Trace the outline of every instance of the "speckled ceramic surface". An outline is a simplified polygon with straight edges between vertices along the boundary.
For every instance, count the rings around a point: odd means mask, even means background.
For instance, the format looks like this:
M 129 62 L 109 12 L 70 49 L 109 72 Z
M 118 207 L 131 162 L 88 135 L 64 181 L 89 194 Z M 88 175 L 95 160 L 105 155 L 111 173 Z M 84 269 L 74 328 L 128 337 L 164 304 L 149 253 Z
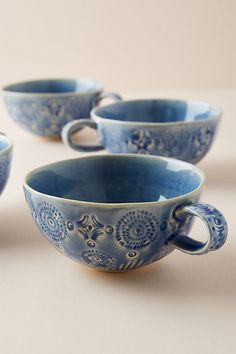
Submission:
M 1 133 L 0 134 L 0 194 L 2 193 L 4 189 L 8 179 L 10 172 L 12 157 L 13 146 L 12 143 L 7 136 Z
M 37 135 L 49 137 L 60 137 L 62 128 L 65 124 L 75 119 L 88 118 L 91 110 L 99 101 L 102 97 L 111 95 L 111 93 L 102 93 L 103 85 L 91 79 L 66 80 L 60 79 L 53 79 L 49 80 L 43 80 L 29 81 L 5 86 L 2 91 L 5 104 L 8 111 L 13 120 L 26 130 Z
M 76 261 L 100 270 L 111 271 L 122 271 L 147 265 L 162 258 L 170 253 L 176 248 L 190 254 L 203 254 L 218 249 L 224 244 L 227 234 L 227 226 L 223 216 L 216 208 L 199 202 L 204 177 L 199 169 L 190 164 L 172 159 L 150 156 L 128 155 L 100 155 L 64 161 L 48 165 L 35 170 L 26 177 L 24 188 L 26 199 L 31 211 L 33 219 L 42 235 L 60 252 Z M 205 243 L 194 240 L 188 236 L 194 215 L 200 217 L 208 227 L 208 237 Z
M 68 124 L 63 131 L 63 141 L 75 150 L 83 150 L 90 151 L 99 150 L 104 148 L 113 153 L 132 153 L 163 156 L 176 158 L 193 163 L 196 163 L 202 159 L 210 149 L 214 139 L 222 113 L 220 109 L 212 106 L 207 103 L 198 101 L 188 101 L 148 99 L 144 100 L 139 100 L 125 101 L 106 106 L 93 109 L 91 113 L 93 122 L 85 120 Z M 70 138 L 73 133 L 84 126 L 88 126 L 98 129 L 101 144 L 93 146 L 83 146 L 72 142 Z

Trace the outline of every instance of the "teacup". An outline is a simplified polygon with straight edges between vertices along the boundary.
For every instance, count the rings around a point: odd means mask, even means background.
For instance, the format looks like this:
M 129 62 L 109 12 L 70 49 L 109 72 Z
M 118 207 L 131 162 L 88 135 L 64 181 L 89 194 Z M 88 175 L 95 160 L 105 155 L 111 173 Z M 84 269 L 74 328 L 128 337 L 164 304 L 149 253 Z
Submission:
M 93 121 L 87 120 L 75 121 L 66 125 L 63 130 L 62 135 L 64 142 L 72 148 L 81 151 L 93 151 L 105 148 L 110 152 L 115 153 L 130 153 L 147 154 L 177 158 L 183 160 L 193 163 L 196 163 L 202 159 L 209 150 L 213 142 L 220 118 L 222 114 L 220 109 L 205 102 L 161 99 L 148 99 L 144 100 L 136 100 L 124 101 L 93 109 L 91 115 Z M 86 146 L 73 142 L 72 135 L 85 126 L 89 126 L 98 130 L 101 143 L 93 146 Z
M 2 193 L 6 185 L 10 172 L 12 157 L 13 145 L 9 138 L 5 135 L 2 133 L 0 133 L 0 194 Z
M 151 156 L 131 155 L 114 155 L 110 154 L 85 157 L 53 163 L 37 169 L 27 175 L 24 185 L 25 196 L 35 222 L 38 228 L 43 235 L 57 250 L 76 261 L 100 270 L 111 271 L 123 271 L 141 267 L 156 261 L 171 253 L 176 248 L 189 254 L 200 255 L 219 249 L 225 242 L 227 234 L 227 224 L 222 214 L 214 207 L 207 204 L 199 203 L 199 199 L 204 179 L 202 172 L 194 166 L 182 161 L 169 158 Z M 206 242 L 200 242 L 188 236 L 191 227 L 193 216 L 197 216 L 207 225 L 208 235 Z
M 46 80 L 40 80 L 21 82 L 3 87 L 3 98 L 8 111 L 13 120 L 25 129 L 30 132 L 40 136 L 51 137 L 60 137 L 62 128 L 65 124 L 75 119 L 85 118 L 89 117 L 91 109 L 97 105 L 103 98 L 108 97 L 114 98 L 115 100 L 120 99 L 120 96 L 114 93 L 102 93 L 103 89 L 103 85 L 91 79 L 50 79 Z

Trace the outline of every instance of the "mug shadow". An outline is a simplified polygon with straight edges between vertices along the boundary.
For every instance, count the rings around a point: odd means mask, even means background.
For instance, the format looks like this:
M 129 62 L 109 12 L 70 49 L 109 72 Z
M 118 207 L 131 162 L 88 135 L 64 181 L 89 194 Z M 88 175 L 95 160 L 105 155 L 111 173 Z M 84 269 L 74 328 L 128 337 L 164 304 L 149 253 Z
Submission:
M 36 141 L 40 143 L 44 143 L 47 142 L 45 143 L 61 144 L 62 142 L 62 140 L 60 136 L 51 137 L 43 136 L 39 136 L 35 135 L 33 136 L 34 140 L 38 140 Z
M 234 248 L 225 246 L 224 250 L 208 255 L 191 257 L 176 251 L 171 255 L 160 261 L 140 269 L 121 273 L 115 273 L 101 272 L 84 267 L 82 269 L 91 280 L 100 280 L 105 287 L 110 287 L 122 291 L 142 294 L 150 298 L 164 296 L 169 298 L 202 297 L 208 297 L 212 296 L 219 299 L 236 298 L 236 244 Z

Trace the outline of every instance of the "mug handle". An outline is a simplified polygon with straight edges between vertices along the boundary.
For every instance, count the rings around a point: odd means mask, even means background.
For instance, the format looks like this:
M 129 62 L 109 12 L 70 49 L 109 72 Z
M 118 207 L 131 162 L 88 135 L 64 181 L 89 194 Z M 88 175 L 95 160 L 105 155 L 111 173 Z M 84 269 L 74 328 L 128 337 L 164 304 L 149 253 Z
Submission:
M 114 92 L 102 92 L 96 97 L 95 102 L 95 106 L 99 106 L 102 100 L 103 100 L 107 98 L 113 99 L 116 103 L 116 101 L 121 101 L 122 99 L 122 97 L 118 94 Z
M 89 119 L 80 119 L 74 120 L 68 123 L 63 127 L 61 135 L 62 137 L 63 142 L 68 146 L 74 150 L 78 151 L 89 152 L 104 150 L 104 146 L 100 143 L 92 145 L 83 145 L 78 143 L 74 143 L 71 138 L 73 134 L 79 131 L 85 127 L 89 127 L 96 130 L 97 129 L 97 125 L 95 122 L 88 118 Z
M 97 151 L 104 150 L 104 146 L 100 143 L 92 145 L 84 145 L 77 143 L 73 143 L 72 139 L 72 135 L 85 127 L 89 127 L 93 129 L 97 130 L 97 124 L 89 118 L 85 119 L 80 119 L 74 120 L 68 123 L 63 127 L 61 135 L 64 143 L 71 148 L 77 151 L 88 152 L 93 152 Z M 112 98 L 115 102 L 118 101 L 122 100 L 122 98 L 119 94 L 111 92 L 100 93 L 96 98 L 95 102 L 95 106 L 101 105 L 100 104 L 103 99 L 109 98 Z
M 182 232 L 177 233 L 171 237 L 170 243 L 176 248 L 186 253 L 193 255 L 202 255 L 212 251 L 218 250 L 225 243 L 227 236 L 228 229 L 226 221 L 223 215 L 214 207 L 208 204 L 200 203 L 195 203 L 179 207 L 175 211 L 174 216 L 180 223 L 190 216 L 197 216 L 204 222 L 207 227 L 208 231 L 208 238 L 206 242 L 201 242 L 193 239 L 186 235 Z

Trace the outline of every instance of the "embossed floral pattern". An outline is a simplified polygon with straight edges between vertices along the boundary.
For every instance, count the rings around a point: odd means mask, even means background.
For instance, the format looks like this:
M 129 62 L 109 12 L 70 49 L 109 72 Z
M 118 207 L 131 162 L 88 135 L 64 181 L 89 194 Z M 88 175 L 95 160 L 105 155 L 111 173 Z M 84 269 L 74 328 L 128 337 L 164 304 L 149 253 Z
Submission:
M 63 109 L 63 105 L 55 100 L 48 100 L 44 106 L 43 104 L 40 113 L 45 116 L 58 117 L 62 115 L 64 110 Z
M 148 131 L 142 130 L 136 130 L 131 134 L 130 138 L 124 138 L 124 142 L 125 141 L 132 146 L 132 145 L 136 147 L 136 152 L 139 154 L 150 154 L 154 146 L 154 139 L 152 139 L 150 134 Z
M 198 162 L 205 154 L 209 149 L 215 133 L 215 126 L 211 125 L 198 128 L 193 131 L 189 131 L 185 128 L 181 127 L 177 127 L 160 130 L 158 133 L 154 130 L 135 129 L 137 130 L 127 132 L 122 138 L 122 140 L 130 151 L 140 154 L 151 154 L 177 158 L 193 162 Z
M 26 201 L 29 205 L 35 222 L 40 230 L 58 251 L 78 261 L 98 269 L 110 271 L 122 271 L 137 268 L 163 258 L 175 249 L 177 236 L 181 237 L 187 235 L 190 228 L 193 215 L 198 215 L 207 223 L 211 235 L 210 240 L 201 246 L 203 250 L 201 254 L 216 250 L 222 246 L 226 239 L 227 233 L 227 225 L 221 213 L 213 207 L 200 203 L 192 203 L 184 205 L 184 212 L 173 215 L 173 208 L 170 214 L 166 204 L 160 204 L 157 218 L 154 207 L 144 209 L 128 209 L 124 208 L 112 209 L 111 224 L 107 225 L 103 220 L 110 220 L 107 214 L 111 209 L 99 210 L 91 208 L 91 214 L 85 213 L 89 209 L 75 203 L 73 212 L 68 211 L 69 202 L 65 207 L 59 203 L 53 204 L 49 201 L 40 199 L 25 188 Z
M 38 98 L 34 99 L 26 98 L 19 98 L 5 95 L 4 100 L 11 117 L 24 128 L 36 134 L 44 136 L 60 136 L 63 126 L 74 119 L 83 118 L 88 118 L 90 112 L 94 105 L 94 95 L 57 98 Z
M 200 128 L 194 136 L 193 139 L 194 144 L 195 148 L 195 154 L 196 158 L 205 154 L 208 150 L 211 144 L 215 131 L 216 130 L 212 127 L 202 127 L 204 128 Z
M 55 207 L 51 204 L 47 202 L 43 202 L 38 205 L 36 213 L 37 213 L 37 222 L 40 228 L 47 237 L 56 242 L 59 242 L 63 240 L 67 237 L 67 232 L 68 234 L 67 228 L 65 225 L 63 217 L 60 211 Z
M 112 269 L 113 264 L 115 260 L 115 259 L 106 253 L 99 250 L 92 249 L 92 250 L 83 251 L 82 256 L 83 261 L 87 264 L 92 267 L 107 269 Z
M 158 139 L 158 138 L 155 140 L 161 140 L 161 143 L 155 145 L 160 150 L 162 154 L 168 157 L 171 157 L 178 158 L 185 155 L 186 150 L 186 146 L 188 146 L 190 139 L 190 135 L 188 131 L 179 127 L 175 127 L 174 134 L 170 135 L 169 134 L 168 132 L 164 134 L 162 138 Z
M 102 235 L 109 234 L 107 235 L 112 234 L 114 230 L 113 226 L 109 225 L 104 225 L 100 222 L 99 221 L 96 216 L 92 215 L 83 215 L 81 219 L 77 222 L 77 230 L 79 235 L 83 237 L 87 241 L 87 245 L 90 247 L 95 247 L 95 242 L 97 238 L 98 237 Z
M 159 222 L 154 215 L 146 211 L 140 210 L 142 211 L 131 211 L 126 214 L 121 218 L 117 224 L 116 229 L 116 237 L 121 246 L 134 250 L 142 248 L 147 246 L 157 238 L 158 234 L 158 230 Z

